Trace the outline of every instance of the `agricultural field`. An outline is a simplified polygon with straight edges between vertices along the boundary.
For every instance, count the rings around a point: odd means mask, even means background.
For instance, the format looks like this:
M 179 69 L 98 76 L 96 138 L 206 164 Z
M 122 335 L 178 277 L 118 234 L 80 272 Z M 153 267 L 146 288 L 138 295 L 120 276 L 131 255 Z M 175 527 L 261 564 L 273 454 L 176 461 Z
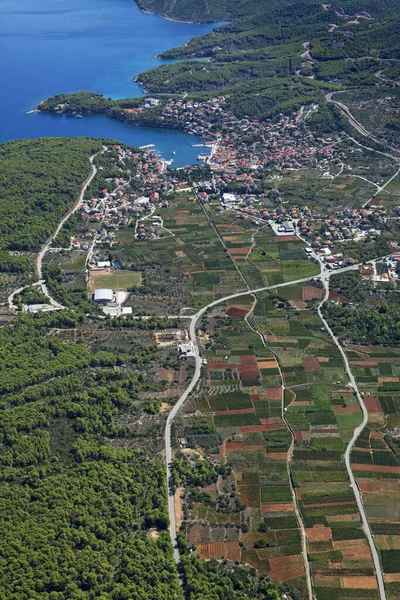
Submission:
M 375 542 L 380 553 L 389 598 L 399 598 L 400 566 L 400 507 L 399 503 L 400 483 L 400 443 L 399 439 L 400 427 L 399 413 L 400 409 L 400 351 L 396 348 L 372 346 L 348 345 L 347 352 L 358 385 L 363 394 L 369 417 L 368 425 L 359 438 L 352 454 L 352 464 L 372 528 L 375 535 Z
M 149 240 L 136 240 L 130 228 L 118 235 L 120 243 L 114 255 L 125 267 L 132 268 L 142 273 L 142 287 L 134 299 L 136 309 L 165 314 L 166 310 L 177 312 L 180 308 L 189 306 L 197 309 L 215 298 L 243 289 L 244 283 L 229 255 L 225 251 L 218 236 L 210 226 L 202 209 L 194 198 L 185 194 L 171 197 L 168 210 L 162 213 L 164 226 L 173 234 L 164 238 Z
M 187 508 L 184 527 L 189 541 L 203 558 L 227 558 L 244 561 L 294 590 L 306 593 L 306 568 L 310 569 L 314 592 L 318 598 L 379 598 L 371 552 L 361 525 L 360 517 L 343 460 L 343 454 L 355 428 L 361 421 L 361 410 L 344 368 L 342 357 L 323 327 L 315 309 L 324 292 L 316 282 L 258 294 L 256 304 L 250 296 L 218 306 L 204 316 L 200 324 L 199 337 L 204 359 L 202 386 L 185 409 L 185 417 L 177 422 L 177 436 L 185 435 L 188 447 L 219 464 L 230 465 L 233 477 L 228 484 L 216 483 L 211 511 L 207 499 Z M 357 443 L 352 455 L 353 465 L 380 551 L 390 598 L 398 598 L 400 535 L 400 509 L 397 505 L 400 445 L 391 437 L 400 430 L 400 420 L 397 416 L 400 367 L 400 351 L 392 349 L 348 346 L 352 369 L 364 393 L 370 416 L 369 427 Z M 226 493 L 239 500 L 228 516 L 220 514 Z M 305 528 L 308 559 L 303 561 L 301 525 Z
M 363 162 L 359 164 L 357 150 L 353 150 L 353 154 L 347 152 L 345 163 L 335 165 L 328 177 L 319 169 L 311 168 L 290 172 L 283 173 L 279 183 L 279 192 L 286 202 L 298 205 L 306 204 L 313 213 L 331 216 L 335 216 L 344 209 L 359 210 L 367 202 L 374 198 L 377 191 L 376 184 L 381 184 L 389 179 L 396 171 L 396 166 L 394 161 L 377 153 L 364 150 L 362 154 Z M 398 204 L 399 198 L 399 185 L 395 180 L 382 192 L 378 193 L 375 203 L 387 208 Z M 273 188 L 271 183 L 265 182 L 266 191 Z

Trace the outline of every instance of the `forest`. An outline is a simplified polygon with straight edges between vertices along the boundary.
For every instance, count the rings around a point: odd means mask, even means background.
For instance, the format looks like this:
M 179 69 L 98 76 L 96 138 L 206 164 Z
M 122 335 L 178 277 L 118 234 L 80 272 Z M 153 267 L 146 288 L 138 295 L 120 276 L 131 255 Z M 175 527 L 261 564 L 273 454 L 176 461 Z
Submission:
M 137 347 L 128 356 L 122 352 L 110 352 L 46 335 L 50 329 L 77 326 L 86 318 L 76 312 L 53 315 L 21 316 L 0 331 L 0 411 L 0 482 L 2 505 L 0 562 L 1 566 L 0 597 L 10 600 L 37 599 L 57 600 L 90 598 L 147 600 L 165 598 L 182 599 L 167 528 L 165 469 L 161 460 L 144 452 L 119 449 L 112 443 L 113 439 L 128 438 L 136 433 L 117 423 L 118 413 L 135 410 L 138 391 L 149 386 L 143 373 L 158 351 L 155 347 Z M 157 540 L 148 536 L 150 527 L 158 530 Z
M 102 148 L 102 140 L 85 138 L 70 139 L 44 138 L 8 142 L 0 145 L 0 187 L 2 191 L 0 201 L 0 213 L 1 229 L 0 250 L 12 250 L 37 251 L 53 232 L 61 218 L 73 204 L 78 197 L 81 186 L 90 173 L 89 157 Z M 27 264 L 19 257 L 6 257 L 1 252 L 0 259 L 4 266 L 3 271 L 20 272 Z
M 398 294 L 390 298 L 390 301 L 384 302 L 377 306 L 372 306 L 360 303 L 353 305 L 340 305 L 332 302 L 325 304 L 323 308 L 324 314 L 335 334 L 340 340 L 360 344 L 368 344 L 384 346 L 398 346 L 400 342 L 400 307 L 398 295 Z

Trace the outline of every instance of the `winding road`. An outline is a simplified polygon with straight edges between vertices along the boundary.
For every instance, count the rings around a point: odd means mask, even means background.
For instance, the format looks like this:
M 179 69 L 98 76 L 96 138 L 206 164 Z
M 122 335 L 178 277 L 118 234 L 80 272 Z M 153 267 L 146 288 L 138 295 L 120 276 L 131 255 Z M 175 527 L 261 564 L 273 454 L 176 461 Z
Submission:
M 89 175 L 82 185 L 80 193 L 76 201 L 72 207 L 64 216 L 59 223 L 55 231 L 48 239 L 38 255 L 36 261 L 36 266 L 38 277 L 38 281 L 30 285 L 36 287 L 40 287 L 42 291 L 48 299 L 50 304 L 56 308 L 63 309 L 64 307 L 51 296 L 48 290 L 43 276 L 42 265 L 45 254 L 48 252 L 53 241 L 57 237 L 63 226 L 73 213 L 75 213 L 80 207 L 83 201 L 85 192 L 95 176 L 97 172 L 97 168 L 94 163 L 94 159 L 99 153 L 103 153 L 107 148 L 104 146 L 101 152 L 95 154 L 90 157 L 91 171 Z M 12 292 L 8 298 L 8 305 L 10 309 L 14 309 L 14 297 L 21 292 L 28 286 L 24 286 Z
M 381 600 L 386 600 L 386 593 L 384 583 L 384 576 L 378 552 L 375 545 L 374 538 L 366 513 L 358 485 L 351 468 L 351 452 L 356 441 L 368 422 L 368 412 L 363 399 L 351 370 L 349 362 L 346 353 L 322 314 L 322 306 L 329 296 L 329 283 L 327 279 L 322 279 L 325 289 L 325 295 L 318 307 L 318 314 L 325 327 L 341 354 L 345 365 L 345 369 L 358 400 L 362 411 L 363 417 L 361 424 L 354 430 L 353 435 L 346 449 L 344 456 L 346 467 L 361 517 L 363 529 L 368 541 L 371 551 Z
M 379 557 L 358 486 L 352 471 L 350 457 L 353 446 L 366 425 L 368 420 L 368 413 L 361 394 L 351 370 L 350 365 L 344 350 L 322 314 L 322 307 L 329 295 L 329 279 L 331 275 L 358 269 L 362 265 L 355 265 L 331 271 L 327 271 L 321 260 L 318 259 L 322 270 L 319 275 L 256 289 L 239 292 L 214 301 L 203 308 L 190 318 L 189 337 L 194 346 L 195 356 L 195 370 L 190 384 L 174 406 L 167 419 L 165 431 L 165 442 L 168 496 L 168 509 L 170 524 L 170 534 L 176 563 L 180 563 L 180 557 L 177 545 L 177 535 L 175 513 L 174 490 L 172 476 L 171 428 L 174 420 L 191 393 L 196 387 L 201 375 L 202 361 L 196 337 L 196 330 L 199 319 L 210 309 L 229 300 L 300 283 L 304 283 L 313 279 L 320 279 L 325 289 L 325 295 L 318 307 L 318 313 L 324 326 L 341 353 L 349 379 L 357 396 L 363 415 L 362 423 L 355 429 L 344 455 L 346 467 L 362 521 L 363 529 L 366 535 L 372 554 L 377 580 L 379 592 L 381 600 L 386 600 L 386 594 L 384 584 L 384 576 Z M 310 596 L 310 587 L 309 570 L 306 565 L 307 585 Z M 303 535 L 302 553 L 306 553 L 305 538 Z

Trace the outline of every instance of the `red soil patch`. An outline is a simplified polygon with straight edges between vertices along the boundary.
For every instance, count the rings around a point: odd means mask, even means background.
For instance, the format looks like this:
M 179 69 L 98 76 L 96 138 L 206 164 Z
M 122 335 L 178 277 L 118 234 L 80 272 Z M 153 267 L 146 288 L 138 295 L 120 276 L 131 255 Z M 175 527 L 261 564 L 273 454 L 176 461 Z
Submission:
M 260 401 L 261 399 L 259 395 L 260 394 L 250 394 L 251 399 L 253 403 L 256 402 Z
M 228 248 L 228 250 L 229 254 L 233 256 L 237 255 L 241 256 L 246 255 L 249 253 L 250 249 L 250 247 L 242 247 L 240 248 Z
M 304 565 L 302 555 L 285 556 L 276 558 L 269 558 L 270 570 L 269 574 L 270 578 L 278 582 L 282 582 L 297 577 L 304 575 Z
M 278 513 L 282 512 L 283 513 L 292 512 L 293 510 L 293 504 L 291 503 L 261 503 L 260 507 L 262 512 L 267 513 L 271 512 Z
M 240 357 L 240 363 L 241 365 L 245 365 L 254 364 L 256 361 L 256 357 L 253 355 L 243 355 L 241 356 Z
M 378 398 L 376 397 L 367 397 L 369 398 L 364 398 L 364 402 L 366 406 L 368 412 L 374 413 L 378 412 L 382 412 L 382 407 Z
M 310 286 L 306 286 L 302 288 L 302 300 L 305 301 L 310 300 L 315 298 L 318 299 L 322 298 L 324 291 L 322 288 L 317 288 Z
M 210 370 L 214 370 L 232 368 L 233 366 L 227 361 L 223 363 L 214 362 L 216 363 L 210 363 L 207 365 L 207 369 Z
M 332 539 L 332 533 L 331 528 L 323 526 L 317 526 L 306 529 L 308 539 L 310 542 L 327 541 Z
M 207 544 L 199 544 L 197 547 L 198 553 L 201 559 L 205 560 L 209 560 L 213 558 L 226 558 L 232 561 L 241 561 L 241 549 L 238 542 L 214 542 Z
M 333 408 L 334 412 L 339 414 L 346 413 L 355 413 L 360 411 L 360 409 L 359 405 L 348 405 L 344 406 L 342 405 L 334 405 Z
M 377 369 L 379 368 L 379 364 L 377 362 L 365 361 L 354 361 L 350 362 L 351 367 L 360 368 L 372 368 Z
M 290 235 L 286 235 L 288 236 L 276 236 L 275 241 L 276 242 L 283 242 L 294 241 L 298 241 L 298 239 L 296 236 Z
M 228 442 L 225 444 L 225 448 L 227 452 L 232 451 L 263 451 L 265 447 L 261 444 L 249 444 L 247 445 L 243 443 L 245 442 Z
M 376 472 L 387 473 L 400 474 L 400 467 L 396 466 L 379 465 L 361 464 L 352 464 L 353 470 L 365 472 Z
M 377 589 L 377 580 L 375 576 L 366 576 L 360 577 L 350 576 L 346 576 L 341 578 L 344 588 L 357 589 Z
M 266 424 L 257 425 L 249 426 L 245 426 L 240 428 L 240 432 L 243 433 L 250 433 L 260 431 L 272 431 L 276 430 L 283 429 L 285 428 L 283 424 L 279 423 L 268 423 Z
M 259 372 L 257 368 L 257 367 L 249 365 L 238 366 L 238 371 L 242 380 L 255 380 L 259 378 Z
M 226 315 L 230 317 L 239 318 L 243 317 L 244 316 L 248 313 L 248 310 L 238 308 L 234 307 L 230 307 L 226 312 Z
M 382 376 L 377 378 L 379 383 L 392 382 L 398 382 L 399 380 L 399 378 L 394 376 Z
M 370 482 L 367 480 L 363 480 L 359 479 L 358 481 L 358 485 L 360 489 L 361 492 L 372 492 L 374 491 L 374 487 L 371 482 Z
M 267 452 L 266 454 L 265 452 L 265 457 L 272 459 L 279 460 L 286 460 L 287 456 L 287 453 L 285 452 Z
M 284 376 L 285 378 L 292 377 L 296 377 L 296 372 L 286 372 L 285 374 L 284 372 Z
M 268 387 L 266 391 L 266 395 L 268 400 L 275 401 L 281 401 L 282 399 L 282 388 L 278 387 Z
M 385 582 L 388 583 L 396 583 L 400 582 L 400 573 L 388 573 L 386 574 L 385 575 Z
M 364 543 L 352 546 L 352 542 L 349 541 L 347 546 L 341 550 L 344 560 L 371 560 L 372 558 L 370 548 L 366 539 L 364 540 L 358 540 Z
M 255 409 L 253 408 L 245 408 L 241 409 L 234 409 L 223 411 L 216 411 L 215 415 L 230 415 L 251 414 L 255 414 Z
M 321 367 L 319 362 L 315 356 L 308 356 L 304 361 L 304 370 L 307 371 L 317 371 L 321 370 Z
M 304 438 L 303 433 L 305 432 L 299 431 L 295 431 L 294 436 L 296 441 L 302 441 Z

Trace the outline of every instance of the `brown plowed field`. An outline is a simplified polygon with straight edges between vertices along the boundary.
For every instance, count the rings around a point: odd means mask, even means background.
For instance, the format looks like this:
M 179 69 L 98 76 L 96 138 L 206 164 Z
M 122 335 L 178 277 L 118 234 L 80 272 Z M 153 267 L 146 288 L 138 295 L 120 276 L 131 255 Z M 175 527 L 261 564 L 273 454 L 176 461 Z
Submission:
M 268 452 L 264 455 L 268 458 L 276 460 L 286 460 L 287 456 L 287 453 L 285 452 Z M 298 489 L 297 487 L 296 490 Z
M 261 444 L 251 444 L 247 445 L 242 442 L 228 442 L 225 444 L 225 448 L 227 452 L 234 451 L 263 451 L 265 447 Z
M 251 380 L 253 381 L 259 378 L 259 372 L 256 366 L 254 365 L 239 365 L 238 367 L 238 371 L 242 380 Z
M 281 401 L 282 399 L 282 388 L 278 387 L 271 387 L 266 390 L 267 399 L 273 401 Z
M 302 300 L 305 301 L 310 300 L 315 298 L 318 299 L 322 298 L 324 291 L 322 288 L 318 288 L 310 286 L 306 286 L 302 288 Z
M 271 360 L 269 361 L 265 360 L 263 361 L 259 361 L 257 364 L 257 365 L 259 369 L 270 369 L 277 368 L 277 364 L 275 360 Z
M 352 543 L 349 540 L 347 546 L 341 550 L 343 557 L 343 559 L 348 560 L 360 561 L 363 560 L 372 560 L 371 550 L 366 539 L 365 540 L 361 540 L 364 544 L 355 546 L 351 545 L 348 545 Z
M 333 408 L 335 413 L 343 414 L 344 413 L 355 413 L 360 411 L 360 408 L 358 404 L 354 405 L 348 405 L 344 406 L 340 405 L 334 405 Z
M 276 236 L 275 241 L 276 242 L 283 242 L 294 241 L 298 241 L 298 239 L 296 236 L 292 235 L 286 235 L 281 236 Z
M 374 491 L 374 487 L 370 481 L 366 480 L 361 480 L 359 479 L 358 481 L 358 485 L 361 492 L 372 492 Z
M 373 413 L 382 412 L 382 407 L 378 398 L 376 397 L 370 397 L 368 398 L 364 398 L 364 404 L 365 404 L 368 411 L 368 412 Z
M 400 467 L 398 466 L 377 465 L 363 464 L 352 464 L 352 469 L 356 471 L 386 473 L 400 474 Z
M 250 247 L 244 247 L 240 248 L 228 248 L 228 250 L 229 254 L 234 256 L 236 255 L 240 256 L 247 255 L 250 250 Z
M 365 576 L 359 577 L 351 576 L 341 577 L 341 579 L 344 588 L 355 589 L 377 589 L 377 581 L 375 576 Z
M 271 512 L 292 512 L 293 510 L 293 504 L 291 503 L 261 503 L 260 507 L 262 512 L 266 513 Z
M 387 573 L 384 578 L 386 583 L 396 583 L 400 582 L 400 573 Z
M 335 550 L 347 551 L 351 547 L 352 551 L 356 553 L 358 548 L 362 548 L 365 547 L 366 539 L 364 538 L 360 538 L 362 539 L 352 540 L 343 540 L 333 541 L 333 546 Z
M 207 544 L 199 544 L 197 548 L 200 558 L 204 560 L 209 560 L 213 558 L 217 559 L 220 558 L 226 558 L 232 561 L 241 561 L 241 549 L 238 542 L 214 542 Z
M 287 556 L 275 558 L 269 558 L 270 568 L 269 577 L 275 581 L 280 582 L 286 581 L 293 578 L 301 576 L 304 574 L 304 565 L 302 555 L 293 555 L 291 556 Z
M 332 533 L 331 528 L 323 526 L 314 526 L 316 527 L 307 528 L 306 531 L 309 542 L 329 541 L 332 537 Z
M 240 357 L 240 363 L 241 365 L 250 364 L 254 364 L 256 360 L 255 356 L 253 355 L 243 355 L 241 356 Z
M 358 368 L 370 368 L 377 369 L 379 368 L 379 364 L 377 362 L 369 361 L 354 361 L 350 362 L 351 367 Z
M 226 311 L 226 315 L 230 317 L 238 318 L 243 317 L 248 313 L 248 310 L 243 309 L 234 307 L 231 307 Z
M 321 370 L 321 367 L 319 362 L 315 356 L 308 356 L 304 361 L 304 370 L 307 371 L 312 371 L 316 370 L 317 371 Z

